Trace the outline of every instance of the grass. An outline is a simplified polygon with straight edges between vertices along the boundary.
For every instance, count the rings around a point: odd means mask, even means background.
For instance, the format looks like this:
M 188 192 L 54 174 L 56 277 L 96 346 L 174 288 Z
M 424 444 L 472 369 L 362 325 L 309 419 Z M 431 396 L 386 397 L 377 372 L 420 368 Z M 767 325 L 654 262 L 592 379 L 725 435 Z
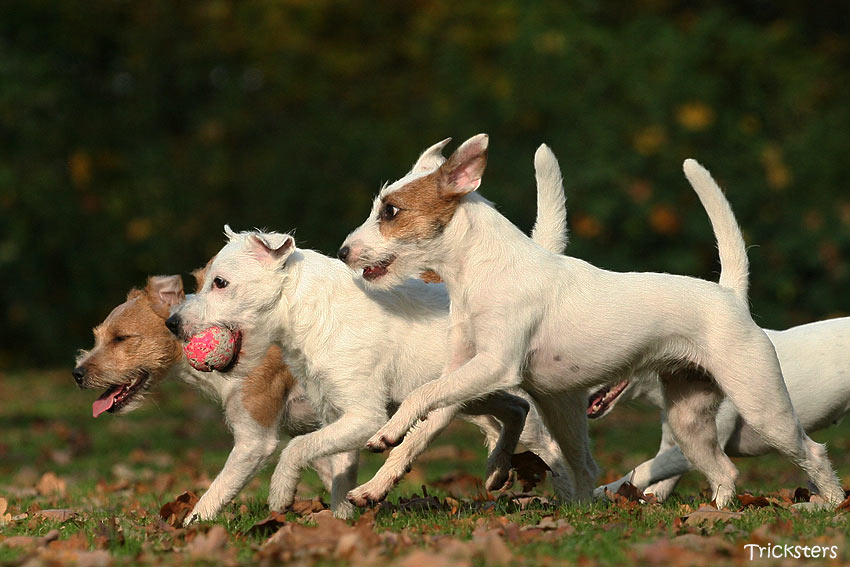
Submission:
M 159 519 L 159 508 L 187 489 L 200 494 L 223 465 L 232 443 L 218 407 L 184 383 L 164 384 L 160 393 L 143 408 L 127 416 L 91 419 L 90 406 L 95 393 L 77 391 L 68 371 L 46 372 L 0 373 L 0 497 L 8 501 L 7 514 L 26 517 L 0 525 L 0 538 L 42 537 L 56 529 L 59 537 L 46 547 L 25 541 L 18 547 L 0 541 L 0 565 L 95 561 L 85 553 L 107 552 L 112 564 L 209 563 L 213 559 L 234 565 L 286 561 L 293 550 L 280 548 L 272 557 L 263 545 L 270 535 L 251 528 L 270 514 L 265 506 L 271 466 L 252 482 L 216 521 L 188 530 L 174 530 Z M 450 563 L 476 565 L 504 561 L 508 552 L 511 564 L 544 565 L 565 563 L 639 565 L 659 560 L 667 564 L 731 564 L 746 560 L 745 543 L 838 545 L 836 564 L 849 560 L 847 516 L 831 512 L 804 513 L 784 507 L 748 508 L 737 518 L 710 524 L 690 525 L 679 519 L 708 501 L 703 478 L 691 472 L 681 484 L 677 495 L 661 505 L 630 504 L 551 507 L 545 502 L 552 492 L 548 482 L 534 490 L 544 500 L 521 507 L 506 494 L 489 501 L 469 483 L 470 475 L 481 476 L 486 455 L 477 429 L 459 422 L 440 437 L 391 496 L 392 505 L 366 514 L 359 523 L 297 530 L 287 537 L 301 537 L 310 563 L 321 564 L 394 562 L 415 567 L 417 549 Z M 657 415 L 652 409 L 621 407 L 603 422 L 591 424 L 595 455 L 604 473 L 600 479 L 608 482 L 654 453 L 659 437 Z M 778 456 L 736 460 L 741 472 L 739 491 L 766 496 L 807 484 L 798 469 Z M 346 530 L 367 524 L 381 539 L 350 554 L 317 547 L 319 530 Z M 815 434 L 818 441 L 827 441 L 836 468 L 850 486 L 850 438 L 846 424 Z M 409 509 L 413 494 L 422 495 L 422 485 L 442 503 L 451 495 L 461 502 L 453 512 L 451 505 L 429 510 Z M 225 554 L 221 549 L 209 556 L 195 550 L 218 524 L 226 530 Z M 299 489 L 299 497 L 326 496 L 315 474 L 308 470 Z M 368 480 L 381 464 L 383 456 L 363 452 L 360 481 Z M 63 522 L 39 516 L 37 510 L 70 509 L 76 517 Z M 292 529 L 313 525 L 322 518 L 287 514 Z M 65 491 L 45 492 L 44 474 L 55 474 Z

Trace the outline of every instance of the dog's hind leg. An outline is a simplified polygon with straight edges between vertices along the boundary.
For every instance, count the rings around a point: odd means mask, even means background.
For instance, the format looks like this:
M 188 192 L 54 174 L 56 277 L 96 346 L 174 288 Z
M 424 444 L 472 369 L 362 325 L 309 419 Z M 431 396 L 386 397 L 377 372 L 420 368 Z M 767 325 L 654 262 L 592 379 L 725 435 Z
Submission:
M 574 484 L 574 493 L 561 498 L 566 499 L 570 496 L 572 501 L 590 501 L 592 494 L 598 469 L 590 451 L 586 413 L 587 397 L 584 390 L 551 394 L 529 391 L 538 407 L 542 418 L 552 436 L 557 443 L 569 469 L 568 474 Z M 553 469 L 553 476 L 564 474 L 563 472 Z
M 806 472 L 821 494 L 832 504 L 838 504 L 844 499 L 844 493 L 828 458 L 825 447 L 810 439 L 798 421 L 785 385 L 773 346 L 763 331 L 758 329 L 747 336 L 727 337 L 735 342 L 719 345 L 723 356 L 705 361 L 705 366 L 747 424 L 763 438 L 766 443 L 790 459 Z
M 713 497 L 719 509 L 727 505 L 735 495 L 735 483 L 738 473 L 733 463 L 723 451 L 719 444 L 715 418 L 722 394 L 717 386 L 701 369 L 687 368 L 670 372 L 660 372 L 665 401 L 668 422 L 677 443 L 682 452 L 692 464 L 706 476 L 711 486 Z
M 464 413 L 484 415 L 488 414 L 493 416 L 501 423 L 500 434 L 495 444 L 491 447 L 488 459 L 485 486 L 486 490 L 497 490 L 505 484 L 510 476 L 511 458 L 515 451 L 526 422 L 526 417 L 530 408 L 529 402 L 522 398 L 505 392 L 496 392 L 480 400 L 464 405 Z

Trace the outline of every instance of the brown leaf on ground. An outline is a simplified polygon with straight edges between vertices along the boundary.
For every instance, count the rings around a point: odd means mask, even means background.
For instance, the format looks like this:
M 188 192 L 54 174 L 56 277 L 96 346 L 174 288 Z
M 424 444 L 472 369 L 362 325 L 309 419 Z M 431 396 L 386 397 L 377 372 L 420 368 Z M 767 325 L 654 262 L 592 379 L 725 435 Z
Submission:
M 733 556 L 735 552 L 735 547 L 724 540 L 722 536 L 703 536 L 695 534 L 685 534 L 669 539 L 664 539 L 635 545 L 631 552 L 634 558 L 638 560 L 640 564 L 665 566 L 676 565 L 715 566 L 718 560 L 727 559 Z
M 381 542 L 380 538 L 372 529 L 369 522 L 351 526 L 345 521 L 335 518 L 328 509 L 312 514 L 317 526 L 310 526 L 294 523 L 288 523 L 282 527 L 264 543 L 260 551 L 261 559 L 284 562 L 304 558 L 350 558 L 356 555 L 368 555 Z
M 686 526 L 697 526 L 703 523 L 711 525 L 717 522 L 726 522 L 735 519 L 741 518 L 743 514 L 739 512 L 733 512 L 721 510 L 708 506 L 702 506 L 696 511 L 681 518 L 682 524 Z
M 259 521 L 250 527 L 246 532 L 246 534 L 253 535 L 266 535 L 274 532 L 287 523 L 286 516 L 284 513 L 276 512 L 272 511 L 267 517 Z
M 406 556 L 399 561 L 400 567 L 467 567 L 470 565 L 469 561 L 461 561 L 443 554 L 436 554 L 430 551 L 416 550 Z
M 174 501 L 168 502 L 162 506 L 159 512 L 160 517 L 169 525 L 173 527 L 180 526 L 187 516 L 194 508 L 199 499 L 197 495 L 190 491 L 186 491 L 179 495 Z
M 228 534 L 225 528 L 220 525 L 214 525 L 205 533 L 199 533 L 187 546 L 187 551 L 192 559 L 201 559 L 220 560 L 228 542 Z
M 69 509 L 48 509 L 35 512 L 33 516 L 55 521 L 64 522 L 72 519 L 78 517 L 78 513 Z
M 512 455 L 511 460 L 511 466 L 516 472 L 517 480 L 521 483 L 523 492 L 527 492 L 535 488 L 537 484 L 545 480 L 547 472 L 551 470 L 547 464 L 536 454 L 530 451 L 525 452 Z
M 289 509 L 300 516 L 306 516 L 313 513 L 322 511 L 328 507 L 317 497 L 313 499 L 296 499 Z
M 48 472 L 43 474 L 35 487 L 38 493 L 43 496 L 54 494 L 58 494 L 63 497 L 67 494 L 67 485 L 66 481 L 60 478 L 54 472 Z
M 71 535 L 65 539 L 57 539 L 48 543 L 48 547 L 53 550 L 74 550 L 72 551 L 87 550 L 89 547 L 89 543 L 87 535 L 81 531 Z
M 748 508 L 759 508 L 771 506 L 771 502 L 764 496 L 754 496 L 747 493 L 742 494 L 738 494 L 737 497 L 741 505 L 741 509 Z
M 34 549 L 45 545 L 59 538 L 60 534 L 59 530 L 50 530 L 48 533 L 41 537 L 33 536 L 14 536 L 8 537 L 0 541 L 0 545 L 11 547 L 18 547 L 28 549 Z

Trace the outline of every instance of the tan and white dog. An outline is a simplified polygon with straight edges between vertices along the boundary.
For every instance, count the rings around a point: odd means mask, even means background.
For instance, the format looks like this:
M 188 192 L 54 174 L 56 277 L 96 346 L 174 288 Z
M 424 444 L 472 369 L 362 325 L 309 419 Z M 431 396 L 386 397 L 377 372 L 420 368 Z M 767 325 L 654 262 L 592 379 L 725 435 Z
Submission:
M 725 394 L 760 437 L 802 467 L 829 502 L 843 501 L 843 493 L 823 447 L 809 439 L 794 413 L 771 341 L 753 321 L 745 298 L 726 285 L 683 276 L 655 273 L 616 273 L 540 248 L 477 193 L 486 164 L 488 137 L 480 134 L 464 142 L 438 170 L 410 174 L 382 189 L 367 220 L 344 241 L 340 256 L 374 286 L 387 290 L 424 269 L 434 269 L 445 280 L 450 299 L 449 348 L 451 353 L 442 376 L 411 391 L 389 422 L 369 440 L 368 447 L 380 450 L 400 442 L 413 425 L 432 411 L 477 399 L 495 391 L 521 386 L 532 396 L 574 472 L 579 499 L 590 499 L 594 487 L 586 419 L 587 390 L 637 373 L 658 372 L 662 378 L 668 421 L 682 452 L 708 478 L 718 506 L 725 506 L 734 496 L 737 470 L 718 443 L 715 421 L 716 408 Z M 728 205 L 708 172 L 691 159 L 685 162 L 684 171 L 707 210 Z M 741 264 L 746 273 L 746 258 L 722 258 L 723 262 Z M 535 160 L 548 159 L 551 152 L 542 145 Z
M 181 276 L 152 276 L 144 289 L 131 290 L 125 302 L 117 307 L 94 329 L 95 345 L 91 351 L 80 351 L 73 374 L 78 385 L 83 389 L 102 388 L 106 390 L 93 405 L 95 418 L 105 411 L 118 415 L 127 413 L 140 406 L 146 395 L 163 380 L 176 378 L 191 384 L 222 404 L 227 422 L 234 436 L 234 446 L 223 468 L 186 519 L 186 524 L 196 520 L 210 520 L 245 487 L 277 449 L 280 429 L 290 436 L 301 435 L 319 428 L 320 423 L 304 393 L 282 360 L 280 348 L 269 348 L 258 366 L 242 381 L 235 381 L 218 372 L 201 372 L 192 368 L 184 357 L 181 344 L 164 325 L 170 309 L 185 300 Z M 316 459 L 312 464 L 332 498 L 332 507 L 337 514 L 344 515 L 352 511 L 344 496 L 356 482 L 356 452 L 335 459 Z M 205 268 L 194 273 L 199 287 L 203 284 Z M 333 490 L 335 477 L 337 488 Z
M 255 357 L 273 343 L 281 346 L 294 375 L 303 383 L 322 420 L 323 428 L 292 440 L 283 451 L 272 479 L 269 501 L 272 510 L 282 510 L 292 503 L 300 470 L 313 459 L 361 447 L 412 389 L 438 376 L 446 360 L 445 335 L 448 316 L 448 299 L 443 284 L 427 284 L 414 277 L 403 283 L 400 290 L 370 291 L 343 263 L 313 251 L 297 249 L 291 236 L 275 233 L 246 232 L 238 234 L 226 229 L 228 241 L 210 267 L 207 285 L 173 311 L 167 323 L 181 338 L 216 324 L 241 331 L 243 353 L 231 373 L 237 376 L 252 369 Z M 523 428 L 528 402 L 509 394 L 497 392 L 464 406 L 449 406 L 429 416 L 387 461 L 380 474 L 349 497 L 358 504 L 384 498 L 412 461 L 457 413 L 494 415 L 502 425 L 502 441 L 492 444 L 485 486 L 489 489 L 499 488 L 508 476 L 511 454 L 521 432 L 523 444 L 542 458 L 554 472 L 553 484 L 562 497 L 572 495 L 572 482 L 557 447 L 532 408 Z M 560 175 L 556 162 L 538 170 L 538 192 L 541 196 L 535 237 L 560 251 L 564 245 L 565 210 Z M 413 167 L 414 172 L 433 171 L 444 161 L 441 152 L 446 140 L 427 149 Z

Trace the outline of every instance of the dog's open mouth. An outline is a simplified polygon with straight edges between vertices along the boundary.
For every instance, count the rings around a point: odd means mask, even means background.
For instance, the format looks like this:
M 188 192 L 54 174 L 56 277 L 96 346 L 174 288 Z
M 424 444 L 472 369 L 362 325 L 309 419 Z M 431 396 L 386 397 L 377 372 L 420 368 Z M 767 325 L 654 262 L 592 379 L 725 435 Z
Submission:
M 143 389 L 151 375 L 146 371 L 142 371 L 136 378 L 127 383 L 109 387 L 92 405 L 93 418 L 97 418 L 106 411 L 112 413 L 119 410 L 124 407 Z
M 363 267 L 362 277 L 368 281 L 373 281 L 387 274 L 389 267 L 395 259 L 395 255 L 388 258 L 374 265 Z
M 629 380 L 624 380 L 612 386 L 604 386 L 593 393 L 589 398 L 587 412 L 587 417 L 591 419 L 599 418 L 606 414 L 620 394 L 625 390 L 629 383 Z

